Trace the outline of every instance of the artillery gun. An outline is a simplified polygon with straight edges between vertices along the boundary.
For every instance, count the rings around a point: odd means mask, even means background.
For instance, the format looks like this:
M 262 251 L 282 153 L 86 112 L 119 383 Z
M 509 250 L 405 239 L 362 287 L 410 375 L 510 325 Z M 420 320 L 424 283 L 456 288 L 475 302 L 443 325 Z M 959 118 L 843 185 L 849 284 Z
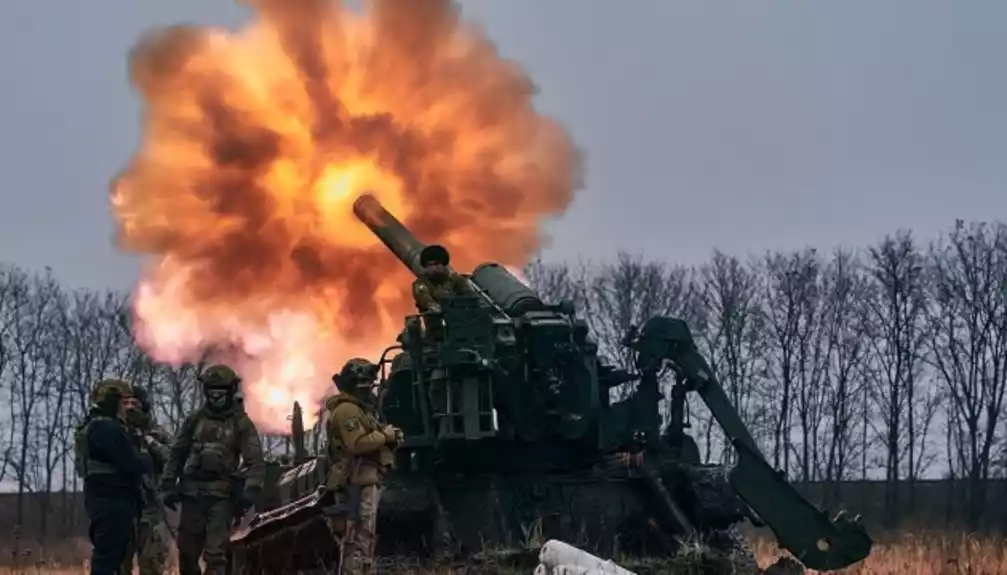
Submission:
M 655 555 L 673 553 L 683 537 L 698 536 L 714 545 L 743 546 L 734 527 L 746 518 L 772 529 L 779 543 L 808 568 L 835 571 L 866 558 L 873 543 L 858 521 L 839 516 L 832 520 L 806 500 L 765 459 L 696 346 L 687 323 L 677 318 L 655 317 L 627 333 L 623 343 L 633 354 L 635 368 L 632 372 L 603 363 L 586 325 L 569 301 L 549 305 L 501 265 L 485 262 L 465 277 L 473 294 L 440 298 L 440 311 L 407 316 L 397 342 L 381 354 L 380 403 L 384 419 L 406 433 L 383 496 L 378 519 L 378 555 L 476 553 L 487 546 L 522 547 L 535 538 L 566 540 L 601 554 L 621 553 Z M 276 573 L 308 569 L 338 561 L 322 516 L 340 516 L 347 511 L 328 501 L 323 487 L 328 464 L 323 455 L 307 455 L 299 406 L 292 423 L 295 457 L 294 466 L 274 466 L 264 505 L 230 539 L 234 572 Z M 353 212 L 409 270 L 420 278 L 419 254 L 425 246 L 370 195 L 357 199 Z M 703 399 L 737 453 L 732 467 L 701 464 L 696 442 L 686 433 L 686 395 L 691 392 Z M 661 433 L 662 380 L 671 379 L 667 428 Z M 430 389 L 435 381 L 444 397 L 432 402 Z

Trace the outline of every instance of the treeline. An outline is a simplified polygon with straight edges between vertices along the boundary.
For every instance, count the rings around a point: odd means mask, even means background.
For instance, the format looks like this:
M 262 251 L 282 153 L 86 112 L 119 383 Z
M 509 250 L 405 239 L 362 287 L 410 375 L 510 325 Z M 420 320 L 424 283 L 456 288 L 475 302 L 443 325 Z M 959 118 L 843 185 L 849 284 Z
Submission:
M 525 270 L 529 281 L 549 300 L 571 299 L 577 305 L 609 361 L 627 366 L 632 359 L 618 345 L 627 329 L 657 314 L 687 318 L 729 395 L 771 462 L 795 480 L 826 483 L 824 499 L 839 502 L 841 485 L 850 479 L 879 478 L 885 480 L 885 521 L 892 525 L 917 495 L 915 481 L 930 475 L 960 481 L 968 523 L 976 527 L 985 519 L 988 479 L 1005 476 L 1007 449 L 1003 399 L 1007 381 L 1007 226 L 1001 223 L 958 224 L 939 237 L 926 241 L 900 231 L 864 249 L 838 249 L 826 254 L 810 249 L 742 258 L 715 252 L 706 265 L 688 267 L 621 254 L 612 262 L 533 263 Z M 80 488 L 72 471 L 70 433 L 88 407 L 89 388 L 102 376 L 121 376 L 153 389 L 157 417 L 172 429 L 200 402 L 193 376 L 201 366 L 170 367 L 156 364 L 132 343 L 128 295 L 115 291 L 67 290 L 47 271 L 37 274 L 8 265 L 0 270 L 0 395 L 8 406 L 0 419 L 0 482 L 18 489 L 16 523 L 23 523 L 25 493 L 42 498 L 42 538 L 49 532 L 44 516 L 69 505 L 70 493 Z M 705 408 L 692 398 L 691 429 L 708 461 L 725 461 L 731 458 Z

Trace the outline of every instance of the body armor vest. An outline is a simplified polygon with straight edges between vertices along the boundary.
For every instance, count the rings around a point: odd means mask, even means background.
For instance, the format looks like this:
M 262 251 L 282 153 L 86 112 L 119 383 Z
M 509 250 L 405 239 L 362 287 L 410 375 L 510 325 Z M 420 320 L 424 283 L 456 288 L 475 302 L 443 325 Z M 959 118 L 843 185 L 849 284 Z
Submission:
M 74 468 L 79 478 L 86 479 L 97 474 L 112 474 L 117 473 L 116 468 L 108 463 L 96 460 L 91 457 L 90 450 L 89 434 L 92 426 L 98 420 L 116 421 L 106 416 L 90 416 L 76 429 L 74 437 Z
M 238 429 L 236 415 L 220 419 L 209 416 L 200 417 L 191 435 L 191 448 L 183 467 L 182 478 L 189 481 L 208 482 L 229 481 L 238 468 L 240 459 L 241 447 L 238 443 Z

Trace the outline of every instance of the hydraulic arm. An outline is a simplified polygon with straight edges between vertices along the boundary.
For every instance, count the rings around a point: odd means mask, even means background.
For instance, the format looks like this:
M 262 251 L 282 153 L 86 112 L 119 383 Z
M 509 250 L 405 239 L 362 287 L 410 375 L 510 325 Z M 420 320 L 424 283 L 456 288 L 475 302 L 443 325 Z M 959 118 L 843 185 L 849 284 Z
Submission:
M 697 393 L 708 407 L 738 454 L 737 462 L 730 472 L 730 482 L 740 496 L 766 526 L 773 530 L 780 544 L 809 568 L 821 571 L 837 570 L 862 560 L 870 553 L 872 541 L 857 518 L 850 520 L 841 512 L 832 520 L 803 497 L 787 480 L 784 474 L 774 469 L 766 460 L 704 358 L 699 352 L 686 322 L 674 318 L 656 317 L 649 320 L 631 343 L 637 353 L 637 368 L 644 373 L 654 373 L 668 364 L 689 390 Z

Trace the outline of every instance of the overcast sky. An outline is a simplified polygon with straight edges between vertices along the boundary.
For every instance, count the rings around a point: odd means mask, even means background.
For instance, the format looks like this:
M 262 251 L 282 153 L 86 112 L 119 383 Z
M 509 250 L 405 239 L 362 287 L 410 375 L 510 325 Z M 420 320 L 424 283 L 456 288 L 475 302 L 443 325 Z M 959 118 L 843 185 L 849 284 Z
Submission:
M 1003 218 L 1007 204 L 1007 66 L 1006 1 L 865 0 L 840 2 L 660 0 L 472 0 L 464 3 L 467 15 L 483 23 L 506 56 L 523 63 L 541 88 L 540 107 L 564 121 L 588 155 L 588 186 L 565 217 L 552 226 L 554 241 L 547 257 L 606 257 L 620 248 L 687 263 L 703 261 L 714 247 L 740 254 L 772 248 L 867 243 L 901 226 L 932 234 L 960 219 Z M 51 266 L 61 278 L 80 286 L 127 287 L 136 278 L 136 262 L 115 251 L 106 192 L 109 179 L 125 164 L 139 138 L 138 103 L 127 83 L 125 56 L 145 28 L 183 22 L 233 26 L 245 13 L 228 0 L 12 0 L 0 16 L 0 168 L 5 194 L 0 209 L 0 260 L 35 268 Z

